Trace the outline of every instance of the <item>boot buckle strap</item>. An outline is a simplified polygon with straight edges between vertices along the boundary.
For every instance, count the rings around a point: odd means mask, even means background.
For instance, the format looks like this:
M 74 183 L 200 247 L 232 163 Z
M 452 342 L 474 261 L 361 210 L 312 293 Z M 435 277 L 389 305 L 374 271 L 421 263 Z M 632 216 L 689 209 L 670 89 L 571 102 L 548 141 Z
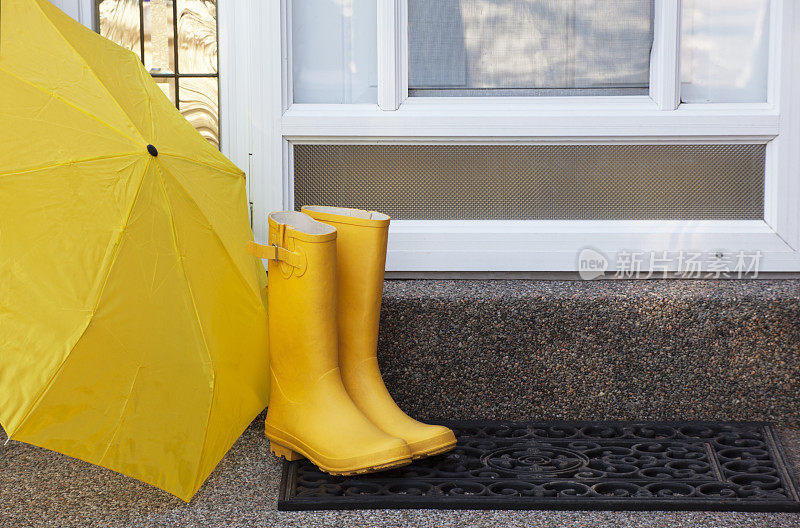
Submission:
M 248 253 L 259 258 L 283 262 L 295 268 L 303 268 L 302 255 L 292 252 L 275 244 L 269 245 L 264 245 L 249 241 L 247 247 Z

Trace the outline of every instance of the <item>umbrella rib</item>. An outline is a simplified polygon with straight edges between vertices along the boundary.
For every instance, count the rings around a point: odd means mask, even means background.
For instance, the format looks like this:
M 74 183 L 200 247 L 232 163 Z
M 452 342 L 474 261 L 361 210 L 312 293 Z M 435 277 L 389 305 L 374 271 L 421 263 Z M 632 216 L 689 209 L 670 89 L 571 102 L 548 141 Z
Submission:
M 152 162 L 152 157 L 148 160 L 135 194 L 131 202 L 130 207 L 126 215 L 125 223 L 118 236 L 111 257 L 96 298 L 92 311 L 92 317 L 89 317 L 84 327 L 57 368 L 40 391 L 15 430 L 14 433 L 23 427 L 33 412 L 37 408 L 43 397 L 51 387 L 57 377 L 63 369 L 72 353 L 87 331 L 105 290 L 113 265 L 120 248 L 125 231 L 144 183 L 146 172 Z M 12 438 L 12 432 L 8 431 L 8 437 Z
M 226 244 L 222 240 L 216 230 L 212 228 L 211 231 L 224 249 L 226 254 L 232 263 L 237 272 L 237 274 L 248 290 L 252 291 L 260 305 L 264 303 L 259 293 L 251 288 L 246 278 L 237 264 Z M 180 182 L 164 164 L 160 163 L 161 168 L 174 180 L 183 192 L 185 194 L 193 201 L 191 195 Z M 213 227 L 212 223 L 199 207 L 197 207 L 199 213 L 208 224 L 208 225 Z
M 178 238 L 176 229 L 174 223 L 174 218 L 172 209 L 163 179 L 159 173 L 159 180 L 161 184 L 163 195 L 166 203 L 170 218 L 170 222 L 172 230 L 174 248 L 178 257 L 178 261 L 187 286 L 190 299 L 191 299 L 193 308 L 197 317 L 198 323 L 210 364 L 211 362 L 211 355 L 200 320 L 199 313 L 194 299 L 194 295 L 190 287 L 183 261 L 180 257 L 180 250 L 178 246 Z M 155 168 L 160 174 L 161 168 L 159 163 Z
M 214 228 L 212 227 L 211 231 L 217 239 L 230 260 L 237 275 L 244 285 L 246 290 L 252 291 L 256 298 L 257 304 L 263 306 L 263 302 L 261 296 L 251 288 L 239 267 L 225 244 L 221 239 Z M 164 163 L 159 161 L 158 166 L 159 173 L 162 171 L 171 178 L 188 198 L 193 201 L 189 193 Z M 212 397 L 207 420 L 207 423 L 210 422 L 216 395 L 216 383 L 214 383 L 212 390 Z M 162 178 L 161 180 L 164 196 L 172 218 L 172 210 L 164 181 Z M 213 226 L 199 207 L 196 207 L 199 213 L 209 226 Z M 206 434 L 203 440 L 201 451 L 201 457 L 208 439 L 208 429 L 206 429 Z M 173 220 L 173 239 L 177 249 L 177 233 L 175 229 Z M 187 287 L 189 290 L 193 305 L 196 311 L 196 306 L 187 280 Z M 205 344 L 205 338 L 198 314 L 198 325 L 200 325 L 201 334 Z M 201 479 L 201 469 L 199 466 L 195 481 Z M 182 260 L 180 264 L 185 276 L 185 271 Z M 210 352 L 206 343 L 206 349 L 210 357 Z M 197 482 L 195 482 L 195 487 L 197 486 Z
M 121 429 L 130 404 L 130 400 L 137 381 L 142 368 L 141 364 L 137 369 L 130 387 L 126 401 L 119 418 L 113 434 L 99 460 L 99 465 L 103 464 Z
M 235 171 L 218 167 L 218 166 L 205 162 L 185 156 L 171 153 L 167 153 L 162 154 L 167 156 L 179 159 L 196 164 L 211 168 L 215 170 L 233 175 L 239 177 L 246 177 L 244 172 L 240 170 Z
M 177 258 L 194 312 L 196 317 L 197 323 L 209 363 L 211 366 L 212 383 L 211 400 L 209 404 L 208 414 L 206 422 L 206 433 L 199 453 L 201 458 L 208 438 L 208 423 L 210 422 L 216 396 L 217 385 L 216 382 L 216 374 L 213 368 L 213 360 L 203 328 L 200 316 L 188 278 L 183 260 L 180 256 L 180 249 L 178 246 L 178 237 L 173 215 L 172 206 L 168 196 L 165 183 L 161 173 L 162 167 L 166 172 L 166 168 L 163 163 L 159 163 L 154 167 L 158 173 L 159 180 L 165 202 L 169 215 L 172 232 L 172 239 Z
M 75 165 L 97 161 L 101 161 L 132 156 L 140 156 L 141 152 L 131 152 L 128 153 L 112 155 L 98 156 L 63 162 L 42 166 L 11 171 L 0 173 L 0 177 L 18 174 L 21 174 L 40 171 L 62 166 L 71 165 Z
M 85 66 L 86 68 L 102 87 L 121 112 L 128 120 L 129 124 L 137 131 L 142 141 L 147 142 L 142 133 L 135 124 L 129 115 L 125 111 L 114 96 L 85 59 L 82 54 L 78 52 L 69 40 L 64 35 L 57 25 L 49 16 L 42 7 L 38 0 L 33 2 L 45 18 L 49 21 L 51 26 L 61 37 L 65 43 Z M 134 56 L 133 52 L 129 52 Z
M 4 68 L 0 68 L 0 70 L 13 77 L 21 82 L 41 91 L 49 95 L 53 98 L 74 109 L 84 114 L 105 127 L 113 131 L 136 144 L 141 143 L 136 138 L 132 137 L 108 123 L 105 122 L 90 112 L 74 104 L 46 88 L 21 77 L 10 71 Z M 123 114 L 127 116 L 123 110 Z M 141 141 L 145 141 L 142 137 Z

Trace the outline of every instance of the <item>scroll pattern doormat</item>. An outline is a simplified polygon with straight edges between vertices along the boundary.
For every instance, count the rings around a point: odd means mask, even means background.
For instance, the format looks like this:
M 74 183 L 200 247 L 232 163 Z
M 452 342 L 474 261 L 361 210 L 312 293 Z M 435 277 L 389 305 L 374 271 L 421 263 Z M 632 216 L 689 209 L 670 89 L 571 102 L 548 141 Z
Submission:
M 322 472 L 306 460 L 285 463 L 278 510 L 355 509 L 389 508 L 394 509 L 511 509 L 628 510 L 800 511 L 800 494 L 772 425 L 761 423 L 750 423 L 496 422 L 440 422 L 456 430 L 459 445 L 450 453 L 413 462 L 410 466 L 371 475 L 335 477 Z

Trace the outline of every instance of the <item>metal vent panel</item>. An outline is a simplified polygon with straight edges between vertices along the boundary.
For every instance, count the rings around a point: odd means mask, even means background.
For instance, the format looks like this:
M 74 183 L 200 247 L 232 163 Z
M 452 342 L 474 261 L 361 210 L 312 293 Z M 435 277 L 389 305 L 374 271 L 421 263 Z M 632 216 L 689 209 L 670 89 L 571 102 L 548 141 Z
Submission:
M 294 145 L 294 198 L 296 207 L 315 204 L 377 210 L 399 219 L 452 220 L 484 219 L 503 220 L 748 220 L 763 219 L 765 150 L 764 144 L 674 145 Z

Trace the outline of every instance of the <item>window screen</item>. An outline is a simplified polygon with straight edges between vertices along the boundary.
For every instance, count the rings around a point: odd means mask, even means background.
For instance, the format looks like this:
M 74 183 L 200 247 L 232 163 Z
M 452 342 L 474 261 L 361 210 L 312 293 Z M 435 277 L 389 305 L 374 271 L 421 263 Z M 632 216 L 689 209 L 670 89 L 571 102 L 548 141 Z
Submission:
M 294 145 L 294 206 L 321 205 L 349 207 L 380 211 L 396 219 L 452 220 L 457 219 L 562 220 L 651 220 L 662 219 L 699 220 L 763 219 L 765 144 L 725 144 L 721 145 L 558 145 L 536 146 L 432 145 Z
M 445 96 L 483 95 L 646 94 L 649 83 L 649 64 L 653 38 L 653 0 L 612 0 L 601 2 L 589 0 L 408 0 L 409 82 L 410 95 Z

